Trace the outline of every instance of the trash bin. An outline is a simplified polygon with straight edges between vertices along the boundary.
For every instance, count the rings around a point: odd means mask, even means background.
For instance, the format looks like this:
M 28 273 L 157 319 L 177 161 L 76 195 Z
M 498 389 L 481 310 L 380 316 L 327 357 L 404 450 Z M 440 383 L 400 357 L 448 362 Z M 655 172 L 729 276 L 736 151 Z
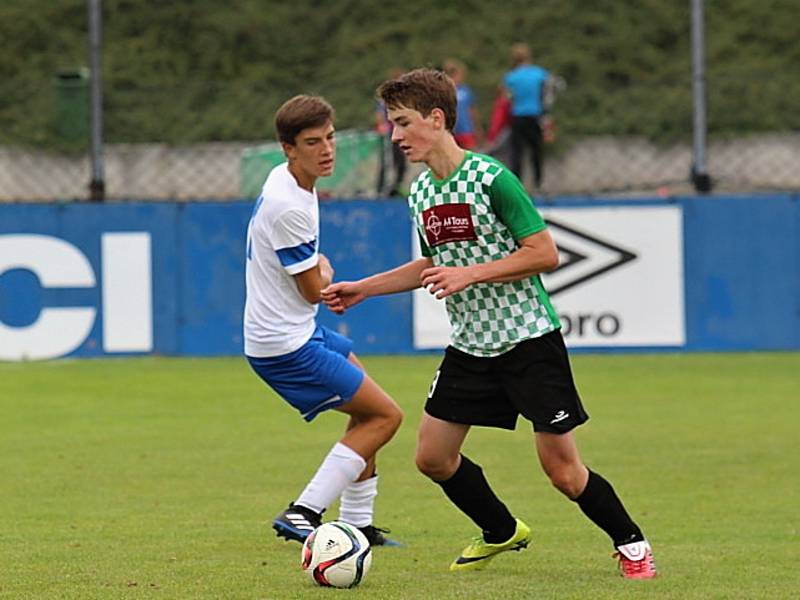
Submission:
M 88 68 L 82 68 L 59 72 L 55 80 L 57 106 L 56 111 L 56 127 L 61 138 L 68 142 L 88 141 L 89 133 L 89 89 L 90 73 Z

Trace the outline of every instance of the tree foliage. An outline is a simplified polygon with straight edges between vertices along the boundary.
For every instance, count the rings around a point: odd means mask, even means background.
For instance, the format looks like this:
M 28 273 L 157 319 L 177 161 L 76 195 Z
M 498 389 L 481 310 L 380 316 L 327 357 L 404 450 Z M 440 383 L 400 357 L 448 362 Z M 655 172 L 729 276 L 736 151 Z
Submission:
M 176 143 L 217 140 L 253 140 L 273 137 L 272 114 L 282 100 L 301 92 L 325 94 L 337 108 L 339 128 L 372 126 L 375 88 L 391 69 L 438 65 L 449 56 L 465 62 L 486 120 L 514 41 L 525 41 L 531 46 L 535 62 L 564 77 L 569 85 L 555 107 L 560 130 L 574 135 L 639 134 L 662 140 L 686 138 L 691 132 L 692 90 L 689 1 L 627 0 L 458 1 L 417 0 L 395 3 L 372 0 L 233 0 L 221 3 L 215 0 L 107 0 L 103 3 L 104 25 L 103 67 L 106 139 L 118 142 L 164 141 Z M 796 42 L 796 0 L 715 0 L 706 2 L 709 126 L 712 132 L 735 135 L 756 131 L 800 129 L 800 47 Z M 88 64 L 87 8 L 84 0 L 3 0 L 0 9 L 0 142 L 58 146 L 56 74 Z

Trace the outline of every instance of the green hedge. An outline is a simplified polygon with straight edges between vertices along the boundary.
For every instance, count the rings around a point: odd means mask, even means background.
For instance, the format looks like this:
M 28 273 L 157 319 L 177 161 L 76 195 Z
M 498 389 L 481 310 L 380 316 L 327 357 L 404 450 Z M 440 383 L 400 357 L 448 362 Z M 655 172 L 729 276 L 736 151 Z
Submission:
M 300 92 L 323 93 L 337 106 L 340 128 L 368 128 L 373 123 L 373 90 L 392 67 L 436 66 L 451 55 L 466 63 L 485 119 L 507 63 L 510 43 L 523 40 L 531 44 L 536 62 L 563 76 L 569 85 L 555 107 L 560 131 L 569 134 L 642 134 L 658 140 L 687 139 L 691 130 L 691 68 L 689 0 L 553 0 L 534 3 L 520 0 L 443 2 L 432 0 L 389 3 L 379 0 L 253 0 L 164 2 L 132 0 L 104 0 L 104 71 L 107 140 L 120 142 L 163 141 L 178 143 L 212 140 L 263 140 L 273 136 L 272 113 L 283 99 Z M 755 131 L 800 129 L 800 45 L 796 41 L 796 0 L 707 0 L 709 127 L 713 133 L 736 135 Z M 59 136 L 54 81 L 58 72 L 87 64 L 86 0 L 4 0 L 0 5 L 0 142 L 62 147 L 68 144 Z

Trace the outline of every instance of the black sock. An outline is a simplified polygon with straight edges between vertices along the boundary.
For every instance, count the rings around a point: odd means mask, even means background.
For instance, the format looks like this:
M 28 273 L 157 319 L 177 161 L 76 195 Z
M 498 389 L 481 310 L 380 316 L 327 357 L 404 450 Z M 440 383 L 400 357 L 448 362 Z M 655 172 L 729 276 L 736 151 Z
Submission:
M 482 469 L 462 454 L 459 468 L 449 480 L 437 482 L 451 501 L 474 522 L 481 528 L 485 541 L 489 543 L 499 543 L 510 539 L 514 534 L 516 527 L 516 521 L 502 501 L 495 495 L 484 476 Z
M 601 476 L 590 470 L 587 485 L 579 497 L 575 500 L 585 515 L 610 536 L 616 547 L 630 543 L 645 540 L 642 532 L 629 516 L 610 483 Z

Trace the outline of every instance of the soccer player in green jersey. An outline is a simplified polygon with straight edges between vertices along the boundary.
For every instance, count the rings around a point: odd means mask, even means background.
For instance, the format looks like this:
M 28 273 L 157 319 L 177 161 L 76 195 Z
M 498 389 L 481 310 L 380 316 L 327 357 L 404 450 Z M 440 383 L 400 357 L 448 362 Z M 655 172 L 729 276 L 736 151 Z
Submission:
M 420 68 L 383 83 L 377 91 L 394 126 L 393 139 L 412 162 L 424 162 L 428 168 L 413 182 L 408 200 L 424 257 L 355 282 L 336 282 L 322 291 L 323 301 L 338 314 L 368 297 L 412 290 L 422 286 L 438 298 L 444 298 L 452 328 L 451 343 L 432 382 L 419 432 L 416 462 L 420 471 L 439 485 L 450 500 L 483 531 L 449 567 L 454 571 L 481 569 L 498 553 L 525 548 L 531 540 L 530 528 L 513 514 L 492 490 L 480 467 L 460 452 L 471 425 L 514 429 L 519 414 L 532 422 L 539 462 L 555 487 L 570 499 L 610 537 L 616 549 L 622 574 L 629 578 L 649 578 L 657 574 L 650 546 L 607 480 L 583 465 L 572 430 L 588 419 L 575 387 L 558 319 L 539 275 L 557 267 L 559 253 L 543 221 L 517 177 L 496 159 L 459 148 L 452 134 L 456 113 L 455 85 L 442 71 Z

